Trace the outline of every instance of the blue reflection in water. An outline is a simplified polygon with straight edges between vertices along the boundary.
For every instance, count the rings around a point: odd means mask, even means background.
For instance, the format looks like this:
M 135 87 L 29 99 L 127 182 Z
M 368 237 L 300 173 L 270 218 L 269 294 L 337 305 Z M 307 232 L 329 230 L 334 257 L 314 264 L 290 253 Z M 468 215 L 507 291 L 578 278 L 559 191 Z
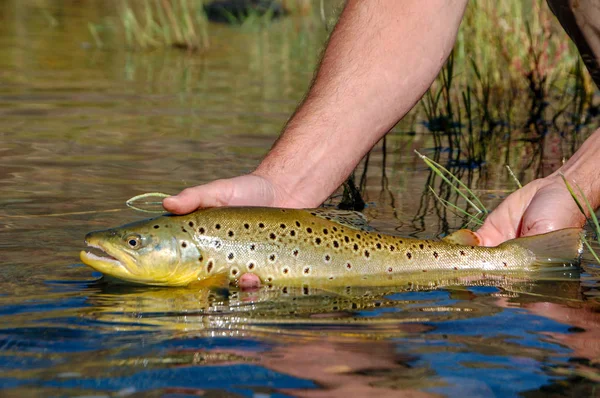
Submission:
M 556 379 L 541 370 L 551 360 L 558 360 L 572 350 L 544 338 L 544 333 L 568 333 L 569 326 L 549 319 L 531 314 L 523 310 L 508 308 L 492 316 L 427 323 L 435 328 L 430 333 L 430 338 L 421 339 L 416 343 L 411 339 L 397 339 L 397 350 L 401 352 L 409 351 L 420 358 L 413 365 L 427 367 L 433 370 L 442 381 L 446 382 L 447 386 L 431 388 L 428 391 L 450 395 L 473 396 L 517 396 L 524 391 L 538 389 Z M 421 352 L 425 346 L 434 349 Z M 509 344 L 513 346 L 510 355 L 508 348 Z
M 283 389 L 297 389 L 316 388 L 315 384 L 311 381 L 290 376 L 270 370 L 260 366 L 247 364 L 237 364 L 233 365 L 213 366 L 189 366 L 165 368 L 141 371 L 129 376 L 106 377 L 59 380 L 54 380 L 42 383 L 46 386 L 53 387 L 116 391 L 127 389 L 139 391 L 169 388 L 206 389 L 219 389 L 245 395 L 252 395 L 252 389 L 256 388 Z

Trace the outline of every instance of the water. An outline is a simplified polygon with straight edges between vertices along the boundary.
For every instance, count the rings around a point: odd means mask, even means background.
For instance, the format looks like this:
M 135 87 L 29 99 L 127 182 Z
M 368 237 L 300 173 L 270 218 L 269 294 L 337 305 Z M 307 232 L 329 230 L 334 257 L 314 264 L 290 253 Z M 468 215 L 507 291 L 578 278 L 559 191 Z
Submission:
M 545 281 L 406 292 L 357 288 L 338 296 L 325 292 L 240 292 L 126 287 L 102 283 L 100 276 L 77 260 L 86 232 L 146 217 L 124 207 L 124 200 L 139 193 L 157 191 L 173 193 L 186 186 L 249 172 L 269 147 L 309 83 L 325 32 L 317 19 L 288 19 L 266 30 L 211 26 L 212 48 L 204 54 L 188 54 L 179 51 L 125 52 L 108 32 L 105 49 L 96 49 L 86 27 L 88 21 L 115 21 L 112 3 L 8 0 L 0 4 L 0 248 L 0 396 L 115 396 L 122 397 L 245 396 L 264 397 L 387 396 L 436 394 L 462 396 L 597 396 L 600 320 L 597 303 L 598 279 L 585 274 L 565 281 Z M 412 127 L 404 125 L 372 152 L 364 182 L 369 216 L 380 230 L 428 238 L 459 227 L 462 221 L 448 214 L 428 193 L 429 172 L 407 147 L 433 154 L 430 135 L 405 133 Z M 478 192 L 491 207 L 514 187 L 501 169 L 490 166 L 486 175 L 470 174 Z M 547 154 L 542 163 L 548 167 L 557 160 Z M 534 176 L 532 171 L 522 172 L 526 181 Z

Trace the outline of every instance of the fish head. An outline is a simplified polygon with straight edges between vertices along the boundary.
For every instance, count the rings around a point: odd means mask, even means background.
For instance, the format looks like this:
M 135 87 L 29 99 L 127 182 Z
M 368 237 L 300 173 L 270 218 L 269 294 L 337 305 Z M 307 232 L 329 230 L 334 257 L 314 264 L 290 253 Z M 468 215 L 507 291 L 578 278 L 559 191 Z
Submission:
M 178 228 L 164 216 L 153 219 L 138 222 L 106 230 L 91 232 L 86 235 L 85 242 L 91 248 L 101 252 L 101 256 L 89 251 L 82 251 L 79 256 L 84 263 L 106 275 L 132 283 L 139 284 L 163 286 L 184 286 L 197 280 L 199 271 L 198 260 L 201 254 L 189 234 L 184 228 Z

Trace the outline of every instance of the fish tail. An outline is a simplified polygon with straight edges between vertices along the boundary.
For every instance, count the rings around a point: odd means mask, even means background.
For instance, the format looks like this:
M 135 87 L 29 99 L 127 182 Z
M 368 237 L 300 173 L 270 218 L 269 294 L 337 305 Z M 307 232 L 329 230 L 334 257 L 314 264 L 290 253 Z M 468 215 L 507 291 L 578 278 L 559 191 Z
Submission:
M 569 264 L 579 264 L 583 250 L 582 239 L 584 233 L 581 228 L 567 228 L 548 233 L 515 239 L 505 242 L 516 244 L 529 250 L 535 255 L 537 264 L 544 265 Z

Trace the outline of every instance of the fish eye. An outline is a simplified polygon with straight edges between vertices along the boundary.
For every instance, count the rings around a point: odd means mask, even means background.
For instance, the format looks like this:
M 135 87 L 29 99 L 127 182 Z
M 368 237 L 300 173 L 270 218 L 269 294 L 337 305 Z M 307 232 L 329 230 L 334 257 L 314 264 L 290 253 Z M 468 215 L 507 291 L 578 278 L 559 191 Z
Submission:
M 130 248 L 134 249 L 138 249 L 142 246 L 141 237 L 138 235 L 129 235 L 131 236 L 127 236 L 125 240 L 126 240 Z

